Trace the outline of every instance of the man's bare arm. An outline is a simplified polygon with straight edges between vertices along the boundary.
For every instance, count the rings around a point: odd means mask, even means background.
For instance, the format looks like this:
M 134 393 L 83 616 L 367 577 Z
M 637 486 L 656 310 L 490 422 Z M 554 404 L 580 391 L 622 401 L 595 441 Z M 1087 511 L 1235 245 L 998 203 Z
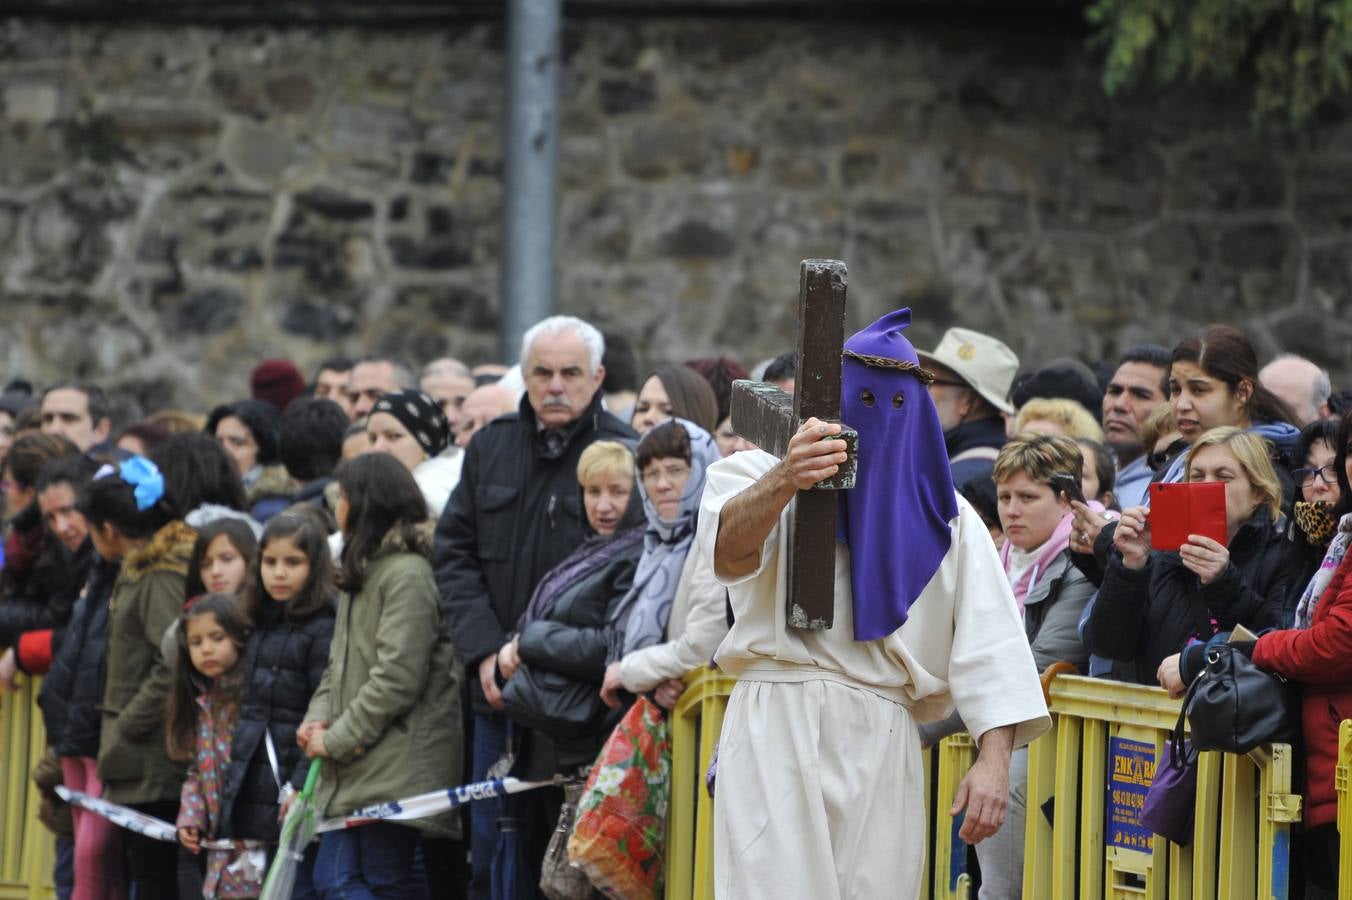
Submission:
M 959 834 L 966 843 L 975 844 L 996 833 L 1004 822 L 1007 802 L 1009 769 L 1015 731 L 1014 724 L 987 730 L 980 738 L 978 758 L 959 786 L 950 815 L 955 816 L 963 809 L 967 808 L 967 814 Z
M 840 432 L 840 426 L 811 418 L 805 422 L 791 440 L 785 458 L 753 485 L 726 503 L 719 518 L 719 529 L 715 545 L 714 569 L 718 572 L 741 574 L 754 570 L 760 562 L 759 552 L 781 513 L 797 492 L 836 474 L 846 457 L 844 441 L 826 439 Z

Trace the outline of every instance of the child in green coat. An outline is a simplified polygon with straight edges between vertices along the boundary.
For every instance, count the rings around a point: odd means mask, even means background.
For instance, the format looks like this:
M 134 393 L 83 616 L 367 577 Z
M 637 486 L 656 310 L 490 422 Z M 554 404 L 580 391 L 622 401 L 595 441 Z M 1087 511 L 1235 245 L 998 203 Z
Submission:
M 325 759 L 314 797 L 317 809 L 325 816 L 343 816 L 358 808 L 457 785 L 462 770 L 458 670 L 438 606 L 438 595 L 431 568 L 426 502 L 408 470 L 388 454 L 371 453 L 346 462 L 337 473 L 341 493 L 336 512 L 344 538 L 338 585 L 343 589 L 327 668 L 296 738 L 309 757 Z M 427 896 L 419 845 L 420 832 L 439 837 L 457 837 L 457 820 L 450 813 L 402 824 L 382 822 L 322 835 L 314 872 L 316 888 L 322 897 Z

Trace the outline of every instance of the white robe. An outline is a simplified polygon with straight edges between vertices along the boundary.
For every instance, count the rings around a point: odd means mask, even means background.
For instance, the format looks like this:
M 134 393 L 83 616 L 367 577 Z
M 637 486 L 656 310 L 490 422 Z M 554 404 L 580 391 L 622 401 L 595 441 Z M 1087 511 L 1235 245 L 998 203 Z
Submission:
M 834 627 L 826 632 L 789 629 L 786 616 L 787 508 L 765 541 L 756 570 L 739 576 L 715 568 L 715 575 L 728 587 L 736 622 L 715 655 L 719 667 L 740 679 L 730 700 L 721 736 L 715 819 L 715 882 L 719 900 L 753 897 L 860 898 L 917 896 L 922 882 L 925 834 L 923 784 L 915 722 L 942 718 L 956 705 L 977 742 L 988 729 L 1015 725 L 1015 747 L 1026 744 L 1051 726 L 1038 677 L 1009 585 L 985 525 L 960 496 L 951 549 L 896 633 L 875 641 L 854 642 L 848 549 L 836 545 Z M 712 561 L 722 506 L 768 472 L 779 460 L 761 451 L 741 451 L 713 465 L 708 472 L 697 539 Z

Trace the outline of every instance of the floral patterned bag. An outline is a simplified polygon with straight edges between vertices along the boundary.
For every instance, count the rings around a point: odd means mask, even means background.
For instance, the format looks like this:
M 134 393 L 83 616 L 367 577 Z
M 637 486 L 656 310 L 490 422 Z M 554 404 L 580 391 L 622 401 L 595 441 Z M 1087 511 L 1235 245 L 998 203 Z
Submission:
M 661 709 L 643 696 L 627 712 L 602 749 L 584 787 L 568 849 L 571 862 L 584 870 L 594 886 L 607 896 L 619 900 L 657 900 L 663 896 L 663 865 L 666 819 L 670 788 L 671 749 L 668 725 Z

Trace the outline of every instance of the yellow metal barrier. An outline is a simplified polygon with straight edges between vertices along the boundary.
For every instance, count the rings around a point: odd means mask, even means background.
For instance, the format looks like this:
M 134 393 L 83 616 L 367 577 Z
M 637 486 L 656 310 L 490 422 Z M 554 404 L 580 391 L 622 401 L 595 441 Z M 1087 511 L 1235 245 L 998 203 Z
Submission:
M 1160 689 L 1076 676 L 1060 676 L 1049 686 L 1053 731 L 1030 746 L 1023 896 L 1059 898 L 1286 898 L 1288 891 L 1291 824 L 1300 821 L 1301 800 L 1291 786 L 1291 748 L 1283 744 L 1268 745 L 1243 756 L 1207 752 L 1200 755 L 1193 842 L 1185 848 L 1152 834 L 1139 824 L 1139 814 L 1156 765 L 1181 706 Z
M 39 683 L 29 679 L 17 693 L 0 696 L 0 900 L 44 900 L 55 896 L 52 880 L 54 837 L 36 818 L 40 798 L 29 774 L 46 750 L 46 739 L 41 716 L 36 703 Z
M 1290 825 L 1301 820 L 1301 798 L 1292 791 L 1292 748 L 1283 744 L 1265 746 L 1243 756 L 1207 752 L 1200 755 L 1193 842 L 1184 848 L 1146 831 L 1138 817 L 1158 759 L 1181 707 L 1161 689 L 1059 674 L 1048 686 L 1054 729 L 1029 747 L 1024 898 L 1143 898 L 1205 900 L 1218 897 L 1284 900 L 1289 892 Z M 713 898 L 712 804 L 703 783 L 734 679 L 713 671 L 698 671 L 686 677 L 687 690 L 673 715 L 672 797 L 667 859 L 667 900 Z M 946 738 L 925 760 L 929 863 L 923 895 L 938 900 L 970 898 L 972 882 L 966 870 L 967 847 L 957 838 L 957 824 L 947 815 L 957 788 L 975 758 L 976 748 L 967 734 Z M 1340 831 L 1352 837 L 1352 723 L 1342 723 L 1337 781 Z M 1352 900 L 1352 841 L 1342 842 L 1340 898 Z
M 1341 900 L 1352 900 L 1352 782 L 1352 720 L 1343 720 L 1340 724 L 1338 758 L 1335 777 L 1337 804 L 1337 828 L 1339 835 L 1338 895 Z
M 933 799 L 927 804 L 926 819 L 932 850 L 928 867 L 926 896 L 939 900 L 965 900 L 973 896 L 972 879 L 967 870 L 968 845 L 957 836 L 963 820 L 949 815 L 959 785 L 975 761 L 977 748 L 971 736 L 964 732 L 943 739 L 934 751 L 937 781 Z
M 670 718 L 672 735 L 671 797 L 665 866 L 667 898 L 713 898 L 713 801 L 705 787 L 705 778 L 721 728 L 728 698 L 737 680 L 718 671 L 705 668 L 689 673 L 685 680 L 687 686 Z

